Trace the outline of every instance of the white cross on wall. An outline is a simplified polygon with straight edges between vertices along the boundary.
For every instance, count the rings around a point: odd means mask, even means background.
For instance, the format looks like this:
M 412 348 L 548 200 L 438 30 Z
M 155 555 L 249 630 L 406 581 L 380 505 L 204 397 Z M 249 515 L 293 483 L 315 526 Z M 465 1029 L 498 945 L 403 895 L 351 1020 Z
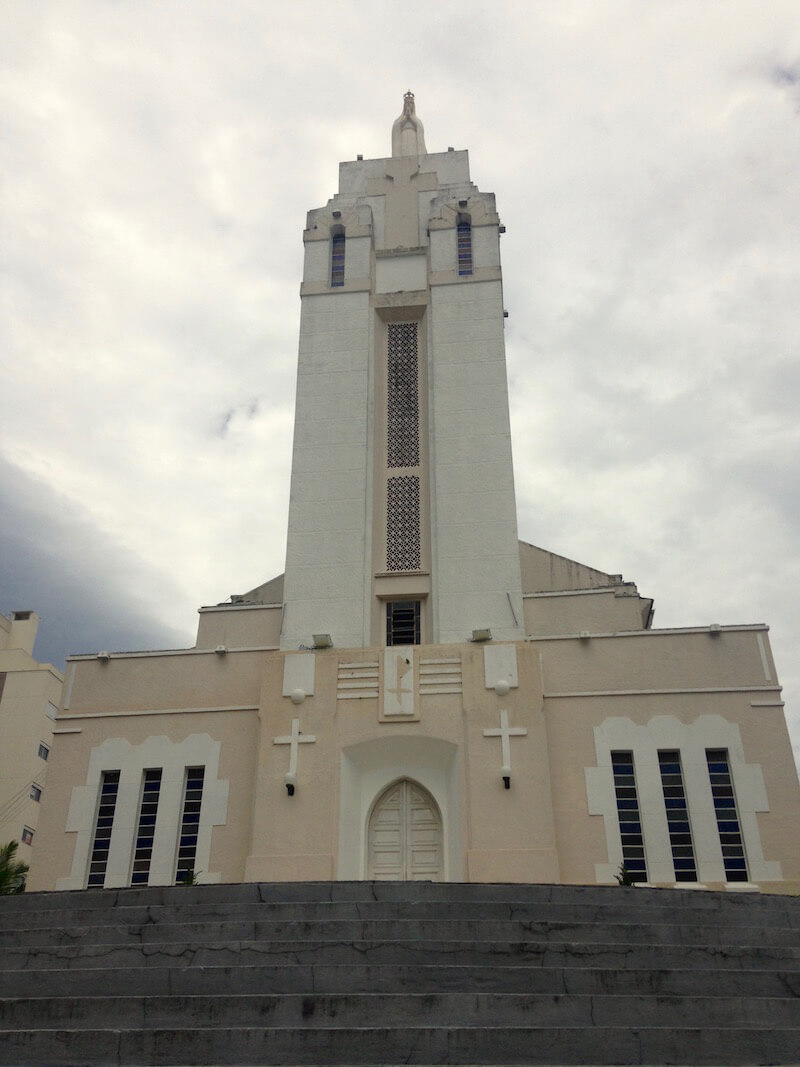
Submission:
M 285 777 L 286 786 L 291 786 L 290 795 L 292 794 L 296 783 L 297 771 L 298 747 L 300 743 L 312 743 L 316 741 L 316 735 L 301 735 L 300 724 L 299 718 L 292 719 L 291 735 L 273 737 L 273 744 L 290 744 L 289 772 Z
M 503 777 L 510 776 L 511 770 L 510 739 L 513 736 L 526 736 L 528 732 L 526 728 L 516 727 L 509 727 L 508 720 L 508 714 L 506 710 L 500 710 L 500 728 L 483 729 L 484 737 L 501 737 L 503 767 L 500 772 Z

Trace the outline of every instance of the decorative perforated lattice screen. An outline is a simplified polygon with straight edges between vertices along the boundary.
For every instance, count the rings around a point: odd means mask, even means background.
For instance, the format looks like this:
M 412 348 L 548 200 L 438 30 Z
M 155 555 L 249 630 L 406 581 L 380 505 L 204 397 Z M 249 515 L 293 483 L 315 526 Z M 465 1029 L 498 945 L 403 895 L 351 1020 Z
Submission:
M 420 479 L 416 476 L 389 477 L 387 484 L 387 571 L 419 570 L 421 563 L 420 532 Z
M 404 323 L 392 323 L 388 325 L 387 395 L 387 464 L 389 468 L 414 467 L 419 464 L 419 415 L 417 322 Z

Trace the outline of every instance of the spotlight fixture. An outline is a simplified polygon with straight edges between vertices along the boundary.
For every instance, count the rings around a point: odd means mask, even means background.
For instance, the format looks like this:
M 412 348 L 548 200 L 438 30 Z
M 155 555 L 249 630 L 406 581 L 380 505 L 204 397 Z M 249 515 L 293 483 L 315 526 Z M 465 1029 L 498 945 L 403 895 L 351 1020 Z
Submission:
M 326 633 L 324 634 L 316 634 L 312 635 L 313 644 L 313 648 L 318 649 L 332 648 L 333 644 L 332 638 L 330 634 Z
M 471 640 L 474 642 L 486 642 L 492 640 L 491 628 L 485 628 L 473 629 Z

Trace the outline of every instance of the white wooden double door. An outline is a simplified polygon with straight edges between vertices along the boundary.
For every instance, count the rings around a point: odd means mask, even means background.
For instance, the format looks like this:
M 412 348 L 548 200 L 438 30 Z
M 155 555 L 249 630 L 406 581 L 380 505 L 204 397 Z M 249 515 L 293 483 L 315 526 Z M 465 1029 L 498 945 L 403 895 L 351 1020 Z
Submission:
M 404 779 L 393 784 L 378 798 L 371 815 L 368 828 L 368 878 L 376 880 L 424 880 L 441 881 L 443 877 L 443 839 L 441 814 L 434 798 L 420 784 Z

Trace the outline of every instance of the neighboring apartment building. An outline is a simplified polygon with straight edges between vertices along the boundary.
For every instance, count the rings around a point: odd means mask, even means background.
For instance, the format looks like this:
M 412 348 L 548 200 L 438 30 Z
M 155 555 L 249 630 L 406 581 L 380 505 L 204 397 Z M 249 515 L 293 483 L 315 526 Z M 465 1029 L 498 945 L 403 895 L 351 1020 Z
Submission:
M 637 878 L 657 885 L 800 890 L 800 793 L 765 625 L 652 629 L 652 603 L 632 583 L 518 541 L 505 362 L 499 219 L 493 197 L 472 184 L 466 151 L 428 153 L 411 93 L 392 131 L 391 157 L 341 163 L 338 194 L 307 217 L 286 573 L 224 604 L 201 609 L 197 645 L 187 650 L 70 657 L 31 889 L 171 883 L 193 872 L 200 881 L 378 879 L 610 883 L 623 863 Z
M 30 863 L 42 799 L 45 795 L 55 716 L 61 700 L 63 675 L 50 664 L 40 664 L 32 657 L 40 618 L 32 611 L 15 611 L 10 618 L 0 615 L 0 845 L 16 839 L 20 844 L 17 859 Z

